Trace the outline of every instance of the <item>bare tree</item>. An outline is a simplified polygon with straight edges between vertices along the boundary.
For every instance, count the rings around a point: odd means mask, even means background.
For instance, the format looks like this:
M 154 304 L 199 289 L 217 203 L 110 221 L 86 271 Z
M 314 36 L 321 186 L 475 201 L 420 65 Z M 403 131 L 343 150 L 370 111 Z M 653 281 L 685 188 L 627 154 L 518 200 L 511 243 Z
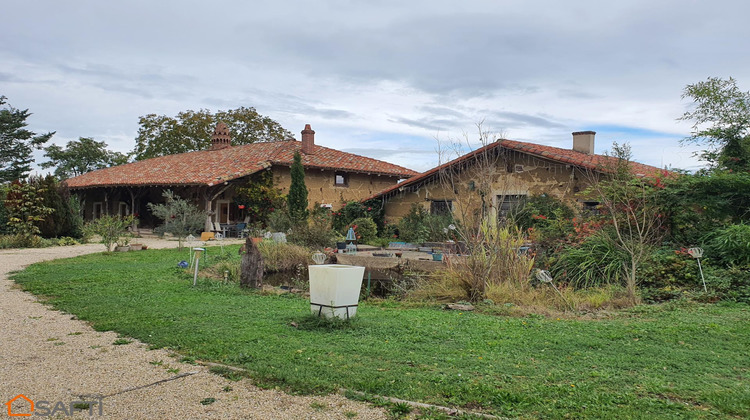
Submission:
M 438 140 L 438 150 L 441 165 L 438 174 L 439 184 L 443 195 L 452 197 L 453 213 L 456 220 L 456 233 L 465 246 L 466 256 L 456 260 L 454 266 L 470 300 L 474 301 L 484 299 L 489 282 L 512 282 L 521 287 L 528 287 L 528 278 L 534 259 L 518 253 L 518 249 L 526 240 L 509 218 L 513 214 L 500 214 L 500 208 L 509 193 L 518 193 L 520 185 L 514 177 L 508 175 L 507 169 L 510 162 L 510 154 L 495 141 L 503 137 L 486 130 L 480 120 L 476 125 L 480 147 L 463 154 L 464 147 L 471 147 L 471 136 L 465 132 L 462 139 L 449 139 L 447 143 Z
M 629 144 L 618 145 L 614 142 L 612 158 L 607 166 L 598 171 L 588 171 L 587 176 L 590 186 L 585 193 L 596 196 L 604 210 L 604 214 L 612 224 L 610 228 L 605 228 L 602 232 L 612 243 L 627 256 L 626 261 L 622 261 L 622 270 L 628 295 L 634 305 L 640 302 L 637 293 L 638 269 L 649 257 L 655 245 L 659 243 L 664 234 L 663 219 L 655 197 L 655 189 L 648 178 L 634 175 L 630 167 L 631 151 Z

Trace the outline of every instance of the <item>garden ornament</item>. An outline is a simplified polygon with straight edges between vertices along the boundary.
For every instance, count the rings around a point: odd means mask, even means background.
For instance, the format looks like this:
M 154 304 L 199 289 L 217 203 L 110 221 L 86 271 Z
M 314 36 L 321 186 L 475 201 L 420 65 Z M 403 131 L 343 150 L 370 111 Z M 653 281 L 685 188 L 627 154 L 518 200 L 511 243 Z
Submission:
M 197 286 L 197 278 L 199 269 L 199 265 L 201 256 L 205 250 L 204 248 L 197 248 L 197 247 L 192 250 L 194 251 L 195 263 L 194 277 L 193 286 Z
M 327 257 L 324 253 L 318 251 L 312 254 L 312 258 L 314 262 L 316 265 L 320 265 L 324 263 L 326 261 Z
M 177 264 L 178 267 L 183 269 L 188 268 L 189 265 L 187 261 L 183 260 Z
M 707 289 L 703 273 L 701 264 L 700 259 L 703 255 L 703 249 L 699 247 L 695 247 L 693 248 L 689 248 L 688 250 L 688 254 L 697 260 L 704 288 L 704 292 L 708 293 L 707 292 Z
M 557 293 L 572 311 L 573 307 L 570 304 L 565 298 L 557 287 L 554 285 L 552 277 L 549 271 L 545 270 L 537 269 L 535 274 L 537 279 L 542 283 L 546 283 L 552 286 Z

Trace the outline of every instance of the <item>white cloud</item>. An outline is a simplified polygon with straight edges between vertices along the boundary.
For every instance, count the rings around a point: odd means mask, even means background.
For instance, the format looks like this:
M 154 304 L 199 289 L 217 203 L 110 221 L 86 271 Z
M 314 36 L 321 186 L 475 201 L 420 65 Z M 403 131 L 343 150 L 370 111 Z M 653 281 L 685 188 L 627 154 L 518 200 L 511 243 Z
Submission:
M 249 105 L 275 119 L 298 136 L 305 123 L 313 124 L 319 143 L 333 147 L 366 151 L 414 169 L 425 169 L 436 161 L 434 136 L 458 136 L 479 121 L 511 138 L 568 148 L 571 131 L 605 127 L 597 137 L 597 150 L 605 150 L 612 139 L 632 142 L 637 161 L 691 168 L 697 166 L 691 150 L 678 147 L 678 141 L 689 133 L 689 124 L 676 121 L 687 104 L 679 99 L 684 86 L 712 76 L 737 78 L 741 84 L 750 84 L 748 2 L 730 1 L 521 2 L 503 1 L 374 1 L 365 3 L 333 0 L 310 3 L 221 1 L 217 2 L 135 1 L 118 3 L 94 1 L 60 2 L 53 0 L 9 3 L 3 7 L 4 25 L 0 27 L 0 88 L 12 106 L 31 109 L 30 127 L 39 132 L 57 130 L 54 142 L 61 144 L 83 135 L 106 141 L 116 151 L 132 149 L 139 116 L 152 113 L 173 115 L 185 109 L 226 109 Z

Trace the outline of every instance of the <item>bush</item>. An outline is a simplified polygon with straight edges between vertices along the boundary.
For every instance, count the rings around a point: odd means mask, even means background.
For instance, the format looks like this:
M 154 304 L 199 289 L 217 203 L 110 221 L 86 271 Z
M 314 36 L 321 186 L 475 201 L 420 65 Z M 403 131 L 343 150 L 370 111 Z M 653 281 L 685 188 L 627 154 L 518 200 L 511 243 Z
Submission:
M 331 214 L 329 210 L 316 205 L 314 210 L 309 220 L 305 220 L 292 228 L 291 234 L 286 238 L 291 242 L 298 245 L 314 248 L 318 248 L 333 247 L 338 236 L 331 228 Z
M 702 283 L 697 262 L 687 254 L 685 250 L 676 250 L 669 248 L 660 248 L 654 252 L 649 260 L 645 262 L 640 273 L 642 278 L 642 285 L 645 287 L 660 288 L 667 288 L 686 287 L 693 288 L 698 286 L 702 287 Z
M 85 233 L 90 236 L 98 234 L 101 238 L 101 243 L 105 245 L 106 252 L 112 251 L 112 246 L 122 238 L 129 234 L 127 229 L 132 225 L 134 218 L 131 214 L 123 218 L 118 215 L 104 215 L 88 223 L 84 228 Z
M 715 230 L 707 236 L 705 245 L 706 251 L 706 256 L 727 266 L 734 266 L 732 265 L 745 266 L 750 265 L 750 225 L 742 223 L 732 225 Z
M 41 237 L 36 235 L 26 235 L 16 234 L 14 235 L 4 235 L 0 236 L 0 249 L 15 248 L 39 248 L 43 246 L 43 241 Z
M 77 200 L 71 200 L 69 190 L 64 186 L 59 183 L 55 177 L 51 175 L 44 177 L 33 176 L 29 178 L 29 184 L 33 185 L 40 193 L 43 198 L 43 205 L 54 210 L 38 223 L 41 232 L 41 236 L 45 238 L 52 238 L 62 236 L 72 236 L 79 237 L 83 234 L 81 233 L 82 221 L 79 207 Z M 70 206 L 73 202 L 76 204 L 74 208 Z
M 706 280 L 709 293 L 715 293 L 720 299 L 750 304 L 750 267 L 746 267 L 742 268 L 735 266 L 728 269 L 719 269 L 713 270 L 709 268 L 706 272 Z
M 624 283 L 623 262 L 627 261 L 627 257 L 605 234 L 597 233 L 585 239 L 580 245 L 566 247 L 551 258 L 549 270 L 556 281 L 565 282 L 575 288 L 598 287 L 607 284 L 619 284 Z
M 295 270 L 299 265 L 306 266 L 312 262 L 312 258 L 313 250 L 302 246 L 288 243 L 279 243 L 272 241 L 264 240 L 259 243 L 258 247 L 264 260 L 265 272 L 283 272 Z
M 347 228 L 347 233 L 349 228 L 354 228 L 355 233 L 358 241 L 364 243 L 375 239 L 377 235 L 377 227 L 374 221 L 368 217 L 364 217 L 353 220 L 351 224 Z
M 535 259 L 526 253 L 519 252 L 519 248 L 524 244 L 525 238 L 519 229 L 511 225 L 501 225 L 484 219 L 475 239 L 467 243 L 470 252 L 464 256 L 451 258 L 448 268 L 436 274 L 437 280 L 425 285 L 435 297 L 458 298 L 475 302 L 484 299 L 491 285 L 506 284 L 512 288 L 520 290 L 528 289 L 530 285 L 530 273 Z
M 0 184 L 0 235 L 8 231 L 8 224 L 7 226 L 8 218 L 7 211 L 5 206 L 5 202 L 8 191 L 8 185 Z
M 270 214 L 267 219 L 268 227 L 270 231 L 275 232 L 285 232 L 289 231 L 293 227 L 293 223 L 284 206 L 280 209 L 277 209 Z
M 353 201 L 347 202 L 340 210 L 333 212 L 333 228 L 338 232 L 345 235 L 350 225 L 354 224 L 354 220 L 361 218 L 370 218 L 375 222 L 378 233 L 383 234 L 385 225 L 384 222 L 384 214 L 382 202 L 375 200 L 371 200 L 364 203 Z
M 427 241 L 429 238 L 429 230 L 424 222 L 427 213 L 423 208 L 415 204 L 411 208 L 410 212 L 398 222 L 397 228 L 398 232 L 398 239 L 402 241 L 414 243 L 421 243 Z

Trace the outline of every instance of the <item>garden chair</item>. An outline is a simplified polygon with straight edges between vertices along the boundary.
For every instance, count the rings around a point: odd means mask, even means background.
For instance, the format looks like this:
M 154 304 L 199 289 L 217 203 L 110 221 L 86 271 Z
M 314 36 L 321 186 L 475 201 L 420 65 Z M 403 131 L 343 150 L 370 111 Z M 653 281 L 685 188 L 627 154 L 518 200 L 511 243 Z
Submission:
M 214 230 L 213 228 L 212 232 L 221 234 L 224 236 L 226 236 L 226 228 L 223 228 L 219 222 L 214 222 L 213 224 L 214 226 Z
M 246 232 L 245 233 L 245 229 L 247 225 L 246 223 L 238 223 L 236 226 L 236 233 L 238 238 L 243 238 Z

